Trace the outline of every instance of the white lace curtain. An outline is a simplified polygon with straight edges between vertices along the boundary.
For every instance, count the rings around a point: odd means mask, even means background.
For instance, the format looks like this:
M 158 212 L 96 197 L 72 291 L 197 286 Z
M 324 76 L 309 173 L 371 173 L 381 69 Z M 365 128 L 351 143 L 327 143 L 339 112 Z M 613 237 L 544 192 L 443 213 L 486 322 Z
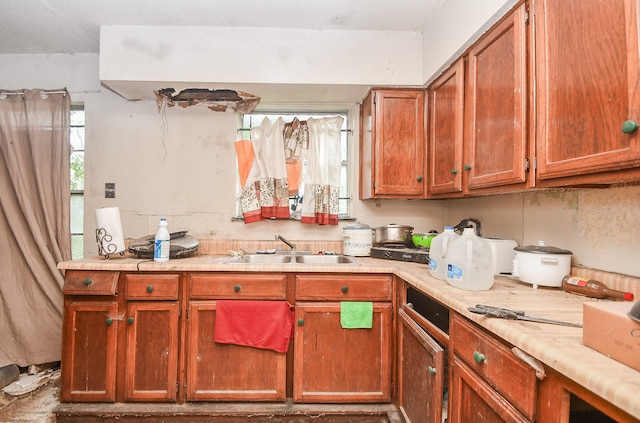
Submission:
M 71 247 L 69 215 L 70 211 L 69 130 L 70 98 L 65 89 L 49 92 L 38 90 L 0 90 L 0 270 L 0 362 L 0 367 L 10 364 L 25 366 L 60 360 L 63 301 L 62 294 L 63 276 L 57 268 L 57 263 L 71 258 Z

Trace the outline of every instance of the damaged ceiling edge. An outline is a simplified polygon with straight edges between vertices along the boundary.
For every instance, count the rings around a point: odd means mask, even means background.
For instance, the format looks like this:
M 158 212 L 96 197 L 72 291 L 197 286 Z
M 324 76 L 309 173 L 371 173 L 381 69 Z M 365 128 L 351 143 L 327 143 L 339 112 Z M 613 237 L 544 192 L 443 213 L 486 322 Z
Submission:
M 153 92 L 156 94 L 156 99 L 159 111 L 165 106 L 171 107 L 178 105 L 184 108 L 198 105 L 207 107 L 211 110 L 218 112 L 225 112 L 229 110 L 241 113 L 251 113 L 260 102 L 260 97 L 241 91 L 230 90 L 226 89 L 212 90 L 201 88 L 193 88 L 185 89 L 176 94 L 174 88 L 164 88 Z

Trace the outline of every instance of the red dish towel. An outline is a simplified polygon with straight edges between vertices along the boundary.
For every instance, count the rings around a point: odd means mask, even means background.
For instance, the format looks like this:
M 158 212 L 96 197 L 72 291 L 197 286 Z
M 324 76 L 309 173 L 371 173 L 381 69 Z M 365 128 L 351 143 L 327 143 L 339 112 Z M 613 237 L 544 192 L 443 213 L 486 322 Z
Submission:
M 233 344 L 273 350 L 280 352 L 287 352 L 293 329 L 294 313 L 292 305 L 285 301 L 254 301 L 232 300 L 226 301 L 222 300 L 216 302 L 216 313 L 214 333 L 214 342 Z

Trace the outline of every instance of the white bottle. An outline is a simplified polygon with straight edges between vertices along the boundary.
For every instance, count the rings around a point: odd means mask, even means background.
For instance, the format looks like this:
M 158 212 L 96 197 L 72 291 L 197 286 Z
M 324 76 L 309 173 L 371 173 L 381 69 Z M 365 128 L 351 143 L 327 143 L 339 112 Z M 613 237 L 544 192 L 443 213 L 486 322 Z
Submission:
M 467 290 L 476 291 L 481 291 L 490 289 L 494 282 L 493 259 L 489 242 L 477 236 L 474 229 L 470 227 L 464 229 L 463 234 L 449 245 L 446 257 L 447 269 L 447 274 L 446 279 L 449 284 L 455 287 Z
M 161 218 L 158 229 L 155 236 L 154 253 L 154 262 L 166 262 L 169 260 L 170 246 L 170 234 L 168 230 L 168 226 L 166 218 Z
M 448 247 L 451 242 L 460 236 L 454 232 L 453 226 L 445 226 L 444 231 L 432 239 L 429 251 L 429 270 L 432 276 L 441 280 L 446 280 L 446 276 L 447 270 L 445 258 L 447 253 Z

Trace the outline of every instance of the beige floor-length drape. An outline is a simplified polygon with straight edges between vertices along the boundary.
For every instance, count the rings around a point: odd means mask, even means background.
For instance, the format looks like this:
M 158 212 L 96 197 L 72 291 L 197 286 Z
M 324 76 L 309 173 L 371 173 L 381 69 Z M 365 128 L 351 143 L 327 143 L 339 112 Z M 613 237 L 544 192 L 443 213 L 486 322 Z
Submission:
M 41 90 L 4 91 L 0 88 L 0 367 L 10 364 L 24 366 L 60 360 L 63 301 L 62 294 L 63 276 L 56 267 L 58 262 L 71 259 L 69 212 L 70 214 L 70 178 L 69 163 L 70 153 L 69 130 L 70 96 L 65 90 L 46 94 Z M 2 92 L 16 93 L 5 97 Z

